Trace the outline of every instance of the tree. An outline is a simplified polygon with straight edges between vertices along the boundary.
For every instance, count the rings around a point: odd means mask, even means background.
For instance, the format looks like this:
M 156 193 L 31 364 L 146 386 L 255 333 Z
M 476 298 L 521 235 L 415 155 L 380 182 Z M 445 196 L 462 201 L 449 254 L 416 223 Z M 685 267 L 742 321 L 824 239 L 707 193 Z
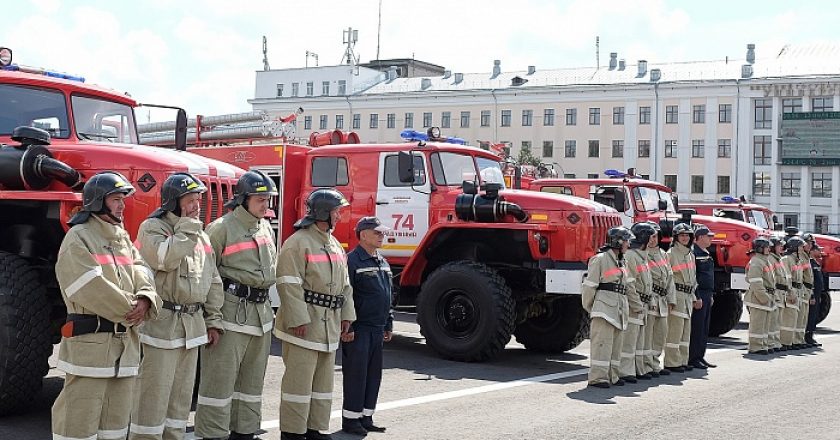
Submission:
M 534 156 L 531 150 L 530 145 L 523 145 L 521 149 L 517 160 L 520 165 L 528 165 L 537 166 L 541 163 L 540 158 Z

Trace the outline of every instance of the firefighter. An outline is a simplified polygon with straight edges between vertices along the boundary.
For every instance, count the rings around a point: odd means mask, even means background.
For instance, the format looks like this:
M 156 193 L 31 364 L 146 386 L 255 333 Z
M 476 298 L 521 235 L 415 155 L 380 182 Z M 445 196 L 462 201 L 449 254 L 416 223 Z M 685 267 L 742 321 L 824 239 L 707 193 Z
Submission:
M 747 268 L 747 279 L 749 286 L 745 294 L 744 303 L 747 307 L 749 312 L 749 322 L 748 335 L 749 341 L 748 350 L 749 354 L 768 355 L 768 327 L 770 314 L 775 307 L 774 293 L 776 282 L 772 262 L 769 257 L 771 245 L 770 239 L 763 237 L 757 237 L 753 241 L 750 253 L 753 254 Z
M 785 251 L 786 255 L 782 258 L 785 267 L 791 276 L 791 289 L 785 295 L 785 303 L 780 315 L 780 340 L 783 351 L 795 349 L 794 345 L 796 326 L 800 309 L 800 292 L 804 287 L 802 283 L 803 269 L 804 261 L 801 261 L 801 250 L 805 244 L 801 237 L 796 236 L 792 236 L 785 242 Z
M 652 282 L 649 270 L 649 257 L 646 249 L 649 242 L 650 237 L 656 233 L 654 228 L 647 222 L 640 222 L 633 225 L 631 229 L 633 237 L 630 241 L 630 249 L 625 256 L 625 260 L 628 273 L 628 283 L 627 296 L 629 311 L 627 328 L 622 337 L 623 341 L 621 354 L 620 376 L 625 382 L 636 383 L 638 379 L 649 380 L 652 376 L 646 373 L 644 363 L 644 333 L 643 329 L 651 297 Z
M 335 354 L 340 342 L 352 342 L 354 334 L 349 332 L 351 323 L 356 318 L 351 287 L 349 281 L 346 255 L 340 243 L 331 233 L 340 220 L 342 207 L 350 205 L 342 194 L 335 189 L 321 188 L 312 192 L 306 199 L 307 214 L 295 223 L 296 232 L 285 242 L 278 261 L 277 273 L 281 303 L 273 334 L 282 341 L 282 356 L 286 367 L 281 384 L 280 417 L 281 440 L 305 439 L 310 440 L 330 439 L 330 435 L 319 432 L 329 428 L 333 386 Z
M 647 340 L 646 345 L 651 348 L 645 356 L 646 371 L 653 377 L 658 377 L 662 375 L 670 375 L 670 371 L 661 367 L 660 361 L 666 341 L 668 329 L 668 315 L 675 305 L 676 301 L 676 293 L 673 279 L 673 275 L 666 252 L 659 247 L 659 237 L 660 229 L 658 225 L 651 222 L 657 233 L 650 238 L 648 245 L 648 250 L 651 272 L 653 297 L 650 306 L 645 331 Z
M 773 236 L 770 238 L 771 244 L 771 252 L 769 256 L 773 268 L 773 272 L 776 280 L 774 298 L 775 306 L 769 317 L 768 336 L 768 352 L 782 351 L 782 346 L 780 336 L 780 322 L 782 311 L 785 305 L 785 298 L 791 288 L 791 276 L 782 260 L 784 247 L 784 242 L 779 236 Z
M 224 334 L 214 347 L 201 347 L 201 374 L 195 422 L 195 432 L 201 438 L 228 438 L 232 440 L 254 439 L 261 422 L 261 406 L 265 372 L 270 348 L 273 313 L 268 301 L 268 289 L 275 284 L 275 272 L 277 253 L 272 228 L 265 219 L 271 198 L 278 193 L 273 181 L 260 171 L 248 171 L 238 179 L 235 196 L 225 205 L 230 211 L 206 227 L 211 245 L 217 257 L 216 263 L 223 282 L 224 300 L 221 311 Z
M 825 282 L 820 262 L 823 256 L 820 247 L 813 241 L 810 253 L 810 264 L 813 272 L 814 284 L 813 294 L 810 301 L 809 314 L 807 322 L 805 337 L 805 343 L 811 347 L 821 347 L 822 345 L 815 340 L 813 336 L 816 328 L 817 320 L 820 311 L 822 295 L 825 288 Z
M 714 263 L 708 249 L 711 244 L 714 233 L 705 226 L 699 224 L 695 230 L 695 242 L 692 251 L 695 257 L 697 287 L 696 296 L 701 303 L 701 307 L 692 313 L 691 328 L 688 365 L 700 369 L 713 368 L 717 366 L 705 360 L 705 356 L 710 323 L 711 308 L 714 301 Z
M 215 346 L 223 330 L 220 311 L 224 298 L 221 279 L 216 266 L 216 257 L 200 218 L 202 194 L 208 189 L 199 179 L 187 173 L 175 173 L 166 179 L 161 188 L 162 205 L 140 225 L 137 242 L 140 253 L 153 270 L 157 291 L 163 301 L 163 310 L 157 320 L 148 322 L 142 327 L 140 339 L 143 346 L 143 356 L 138 383 L 138 391 L 130 427 L 130 439 L 183 439 L 187 425 L 200 345 Z
M 121 174 L 109 171 L 95 174 L 84 184 L 82 209 L 69 220 L 70 227 L 60 247 L 55 267 L 57 280 L 67 309 L 67 321 L 61 329 L 62 338 L 56 367 L 66 373 L 64 386 L 52 408 L 52 432 L 55 439 L 122 439 L 127 437 L 136 378 L 140 363 L 140 335 L 137 326 L 158 316 L 161 302 L 155 291 L 150 272 L 122 226 L 125 201 L 135 190 Z
M 811 301 L 813 297 L 814 287 L 814 272 L 810 263 L 811 255 L 811 251 L 816 243 L 812 234 L 804 234 L 803 237 L 805 244 L 800 251 L 800 259 L 803 271 L 802 276 L 803 289 L 800 290 L 800 307 L 797 319 L 794 346 L 800 349 L 811 347 L 805 340 L 805 334 L 810 308 Z
M 393 327 L 391 270 L 389 264 L 376 250 L 382 247 L 385 233 L 390 230 L 375 217 L 362 217 L 354 228 L 360 244 L 347 255 L 350 282 L 353 292 L 356 320 L 352 325 L 353 341 L 342 343 L 343 398 L 342 429 L 350 434 L 365 435 L 369 432 L 384 432 L 385 428 L 374 425 L 372 416 L 375 410 L 382 376 L 383 360 L 383 343 L 391 340 Z
M 612 385 L 624 385 L 625 381 L 619 378 L 619 371 L 623 338 L 623 331 L 627 328 L 629 311 L 629 307 L 626 295 L 629 275 L 625 264 L 624 255 L 633 236 L 626 227 L 613 227 L 608 232 L 606 245 L 601 248 L 601 252 L 590 259 L 585 279 L 582 286 L 582 306 L 591 316 L 590 331 L 590 370 L 588 380 L 589 387 L 608 388 Z
M 665 347 L 664 367 L 673 372 L 680 372 L 689 371 L 694 368 L 688 364 L 688 359 L 691 329 L 691 314 L 693 309 L 702 307 L 702 302 L 698 302 L 695 293 L 697 283 L 695 265 L 695 259 L 692 249 L 694 234 L 691 224 L 681 223 L 675 226 L 673 230 L 674 239 L 668 253 L 668 259 L 673 273 L 676 292 L 676 302 L 668 318 L 668 332 Z

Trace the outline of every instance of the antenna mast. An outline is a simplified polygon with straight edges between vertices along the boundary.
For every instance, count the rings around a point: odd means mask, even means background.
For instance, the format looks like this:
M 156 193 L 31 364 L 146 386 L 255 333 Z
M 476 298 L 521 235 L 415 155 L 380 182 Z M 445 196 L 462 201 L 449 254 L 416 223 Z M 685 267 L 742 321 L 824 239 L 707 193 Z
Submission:
M 263 64 L 263 66 L 264 71 L 266 71 L 270 70 L 270 68 L 267 56 L 267 40 L 266 36 L 263 36 L 262 39 Z
M 347 45 L 342 61 L 344 64 L 351 65 L 356 65 L 358 62 L 358 56 L 355 54 L 354 49 L 355 45 L 358 40 L 358 30 L 354 30 L 352 27 L 348 27 L 348 29 L 343 31 L 343 43 Z

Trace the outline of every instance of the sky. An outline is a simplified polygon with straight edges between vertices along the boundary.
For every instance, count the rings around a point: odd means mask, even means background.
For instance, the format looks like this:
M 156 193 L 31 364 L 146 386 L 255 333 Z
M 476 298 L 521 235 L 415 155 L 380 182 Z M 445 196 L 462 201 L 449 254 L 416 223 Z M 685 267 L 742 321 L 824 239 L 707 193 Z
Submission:
M 178 0 L 142 0 L 129 2 L 108 0 L 4 0 L 3 25 L 0 29 L 0 46 L 13 48 L 15 62 L 84 76 L 89 82 L 128 93 L 140 102 L 182 106 L 190 114 L 211 115 L 249 111 L 248 99 L 254 96 L 255 71 L 263 69 L 262 38 L 267 37 L 268 59 L 271 69 L 300 67 L 316 62 L 306 52 L 318 53 L 319 65 L 339 65 L 345 50 L 341 33 L 350 26 L 360 32 L 355 51 L 362 63 L 376 58 L 379 0 L 317 0 L 299 1 L 277 0 Z M 785 45 L 840 41 L 836 26 L 840 21 L 840 9 L 831 1 L 794 2 L 787 0 L 746 1 L 584 0 L 488 0 L 476 1 L 434 0 L 381 0 L 380 58 L 415 58 L 464 73 L 491 72 L 494 60 L 501 60 L 502 70 L 524 70 L 529 65 L 545 68 L 595 66 L 595 37 L 600 37 L 600 63 L 605 66 L 612 51 L 632 65 L 640 58 L 652 63 L 745 57 L 746 43 L 755 43 L 757 58 L 774 56 Z

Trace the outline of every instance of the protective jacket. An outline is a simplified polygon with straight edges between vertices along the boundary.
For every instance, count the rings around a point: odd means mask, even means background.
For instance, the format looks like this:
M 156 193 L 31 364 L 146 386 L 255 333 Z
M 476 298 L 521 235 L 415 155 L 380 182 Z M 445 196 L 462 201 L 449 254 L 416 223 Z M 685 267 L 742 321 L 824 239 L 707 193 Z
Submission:
M 785 267 L 790 274 L 791 289 L 786 296 L 785 307 L 799 310 L 799 305 L 801 293 L 804 287 L 802 283 L 803 279 L 803 266 L 804 262 L 800 261 L 800 256 L 797 254 L 788 254 L 781 258 Z
M 643 325 L 647 310 L 652 299 L 652 278 L 650 272 L 648 251 L 639 249 L 630 249 L 625 256 L 625 260 L 628 271 L 628 291 L 627 295 L 629 310 L 629 322 L 634 324 Z
M 773 267 L 773 271 L 776 283 L 775 288 L 774 300 L 777 307 L 785 307 L 786 297 L 791 291 L 791 275 L 784 262 L 782 256 L 772 253 L 770 255 L 770 261 Z
M 651 311 L 654 316 L 667 317 L 669 313 L 668 304 L 676 304 L 676 294 L 673 277 L 673 273 L 669 263 L 667 253 L 657 246 L 648 250 L 650 272 L 652 280 L 652 288 L 654 295 L 650 308 Z
M 806 251 L 800 251 L 799 260 L 801 261 L 802 273 L 802 283 L 804 288 L 800 292 L 800 299 L 806 303 L 810 300 L 814 289 L 814 272 L 810 262 L 810 257 Z
M 619 330 L 624 330 L 628 327 L 629 307 L 626 293 L 629 276 L 624 260 L 618 260 L 615 252 L 607 250 L 592 257 L 589 262 L 587 274 L 582 286 L 582 306 L 589 313 L 591 318 L 601 318 Z
M 686 319 L 690 319 L 690 314 L 693 309 L 693 303 L 697 298 L 695 294 L 697 283 L 695 263 L 695 257 L 691 249 L 679 243 L 675 240 L 667 253 L 673 274 L 674 283 L 677 294 L 675 306 L 671 314 Z
M 747 279 L 749 286 L 744 297 L 744 303 L 746 306 L 762 310 L 771 311 L 775 309 L 775 289 L 776 281 L 773 264 L 769 256 L 755 253 L 748 264 L 747 271 Z

